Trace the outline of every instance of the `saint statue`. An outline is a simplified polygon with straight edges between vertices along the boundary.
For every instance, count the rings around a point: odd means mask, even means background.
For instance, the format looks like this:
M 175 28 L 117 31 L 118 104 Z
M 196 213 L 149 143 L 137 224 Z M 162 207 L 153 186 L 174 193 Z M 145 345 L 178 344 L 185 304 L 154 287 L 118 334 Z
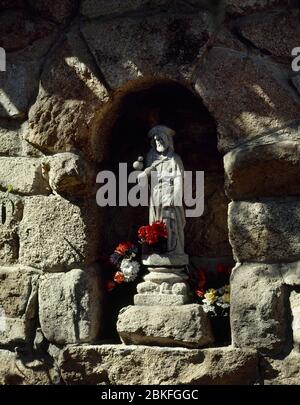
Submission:
M 174 151 L 173 139 L 175 131 L 165 126 L 160 125 L 154 127 L 149 131 L 148 135 L 151 140 L 152 147 L 147 156 L 146 161 L 146 167 L 143 172 L 139 175 L 139 180 L 147 175 L 150 186 L 150 196 L 149 219 L 150 224 L 156 221 L 164 221 L 166 225 L 168 234 L 168 245 L 166 255 L 171 256 L 185 256 L 184 251 L 184 237 L 185 215 L 183 204 L 183 188 L 184 168 L 180 157 Z M 134 167 L 142 169 L 141 159 L 139 159 L 140 163 L 136 162 Z

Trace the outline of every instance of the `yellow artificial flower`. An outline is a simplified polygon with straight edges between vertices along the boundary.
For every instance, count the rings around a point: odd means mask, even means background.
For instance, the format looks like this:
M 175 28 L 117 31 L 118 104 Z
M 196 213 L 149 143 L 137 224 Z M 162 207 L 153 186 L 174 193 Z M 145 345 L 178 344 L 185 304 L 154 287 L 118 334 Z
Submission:
M 222 297 L 221 296 L 223 303 L 230 303 L 230 294 L 228 293 L 224 293 Z
M 210 304 L 213 304 L 216 300 L 217 299 L 216 294 L 216 290 L 214 289 L 209 289 L 205 295 L 204 296 Z

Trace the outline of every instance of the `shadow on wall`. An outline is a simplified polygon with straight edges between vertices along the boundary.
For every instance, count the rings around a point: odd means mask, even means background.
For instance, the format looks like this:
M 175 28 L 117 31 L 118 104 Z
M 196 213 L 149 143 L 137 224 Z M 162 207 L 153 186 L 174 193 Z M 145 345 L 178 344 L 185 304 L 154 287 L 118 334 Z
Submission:
M 132 164 L 140 154 L 145 157 L 150 147 L 147 133 L 152 126 L 159 124 L 166 125 L 176 130 L 175 145 L 175 151 L 181 156 L 185 169 L 193 171 L 200 170 L 205 171 L 205 208 L 203 216 L 198 218 L 188 218 L 185 231 L 186 237 L 186 251 L 190 256 L 211 257 L 228 257 L 231 261 L 232 255 L 228 239 L 227 222 L 227 209 L 228 201 L 224 193 L 223 163 L 222 158 L 217 148 L 217 138 L 215 122 L 203 104 L 199 97 L 183 85 L 173 81 L 150 79 L 137 83 L 137 89 L 128 85 L 129 90 L 121 91 L 116 96 L 103 120 L 106 127 L 107 160 L 102 163 L 101 169 L 112 170 L 117 174 L 120 161 L 128 163 L 128 171 L 132 170 Z M 129 240 L 136 243 L 137 230 L 140 226 L 148 223 L 148 208 L 142 207 L 110 207 L 105 209 L 105 231 L 103 249 L 104 255 L 110 255 L 119 242 Z M 121 307 L 132 304 L 136 286 L 140 279 L 135 284 L 125 285 L 108 294 L 108 301 L 107 305 L 113 309 L 105 312 L 111 317 L 106 321 L 108 335 L 115 329 L 117 314 Z

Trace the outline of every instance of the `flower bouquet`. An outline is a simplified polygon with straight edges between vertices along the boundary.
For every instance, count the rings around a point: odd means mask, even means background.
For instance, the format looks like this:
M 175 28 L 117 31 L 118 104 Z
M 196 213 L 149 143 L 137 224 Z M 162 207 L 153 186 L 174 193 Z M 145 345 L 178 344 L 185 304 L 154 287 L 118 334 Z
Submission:
M 202 306 L 204 311 L 212 315 L 210 316 L 229 316 L 230 302 L 230 285 L 226 285 L 217 289 L 211 288 L 204 293 L 202 301 Z
M 139 227 L 138 234 L 139 241 L 142 245 L 143 249 L 143 254 L 162 253 L 167 252 L 167 241 L 168 235 L 166 225 L 163 221 L 157 221 L 153 223 L 146 226 Z
M 140 269 L 140 265 L 138 261 L 134 259 L 139 251 L 136 246 L 130 242 L 123 242 L 118 245 L 115 249 L 109 260 L 112 265 L 116 270 L 113 275 L 113 280 L 109 280 L 106 287 L 108 291 L 112 291 L 118 284 L 133 282 L 136 278 L 138 274 Z
M 222 264 L 218 264 L 212 273 L 201 267 L 189 272 L 189 279 L 191 287 L 194 292 L 197 301 L 202 307 L 204 311 L 209 315 L 211 322 L 216 343 L 223 344 L 230 344 L 230 323 L 229 319 L 230 311 L 230 290 L 229 279 L 231 271 L 231 267 L 226 266 Z
M 204 311 L 208 313 L 212 316 L 229 316 L 230 300 L 230 292 L 229 279 L 231 268 L 218 263 L 216 267 L 214 275 L 216 275 L 214 279 L 209 280 L 208 272 L 204 269 L 200 267 L 195 270 L 190 272 L 189 277 L 191 286 L 196 296 L 198 301 L 202 306 Z

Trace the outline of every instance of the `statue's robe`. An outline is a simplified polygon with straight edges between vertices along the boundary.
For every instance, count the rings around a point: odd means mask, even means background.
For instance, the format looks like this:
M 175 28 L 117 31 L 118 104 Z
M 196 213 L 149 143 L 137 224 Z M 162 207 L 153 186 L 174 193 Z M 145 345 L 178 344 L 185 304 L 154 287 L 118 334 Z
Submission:
M 150 187 L 150 197 L 149 220 L 152 223 L 158 220 L 162 220 L 166 223 L 168 234 L 168 254 L 184 255 L 184 237 L 185 215 L 183 204 L 183 188 L 184 168 L 180 157 L 175 152 L 169 152 L 165 155 L 157 153 L 155 150 L 151 150 L 147 157 L 147 167 L 151 170 L 150 174 L 151 178 Z

